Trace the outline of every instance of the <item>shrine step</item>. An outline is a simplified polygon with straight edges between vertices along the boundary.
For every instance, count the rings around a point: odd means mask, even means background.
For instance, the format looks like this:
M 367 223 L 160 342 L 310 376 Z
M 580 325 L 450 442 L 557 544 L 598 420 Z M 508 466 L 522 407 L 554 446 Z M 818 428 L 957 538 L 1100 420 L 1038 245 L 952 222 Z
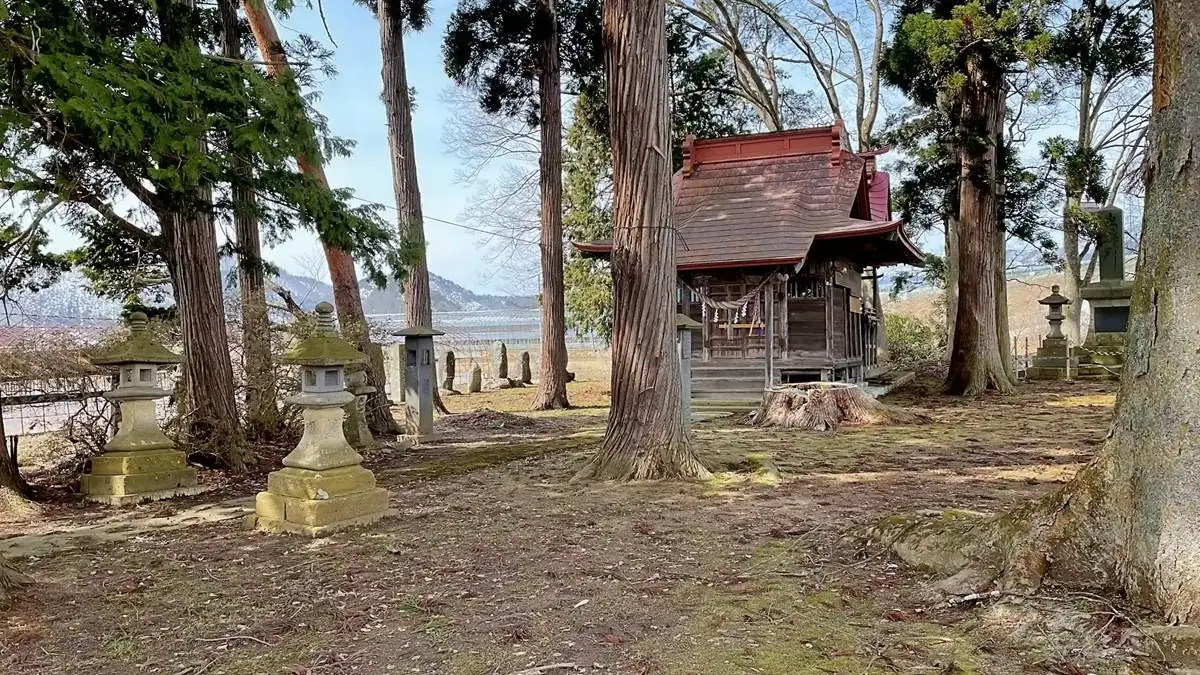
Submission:
M 752 401 L 756 406 L 761 401 L 763 394 L 763 389 L 760 384 L 757 388 L 740 388 L 734 389 L 730 388 L 706 391 L 698 391 L 693 389 L 691 397 L 693 401 L 716 400 Z
M 741 377 L 737 378 L 727 377 L 699 378 L 693 377 L 691 387 L 693 392 L 706 391 L 723 391 L 736 390 L 741 391 L 756 390 L 761 394 L 765 385 L 764 378 L 761 374 L 757 377 L 749 378 Z

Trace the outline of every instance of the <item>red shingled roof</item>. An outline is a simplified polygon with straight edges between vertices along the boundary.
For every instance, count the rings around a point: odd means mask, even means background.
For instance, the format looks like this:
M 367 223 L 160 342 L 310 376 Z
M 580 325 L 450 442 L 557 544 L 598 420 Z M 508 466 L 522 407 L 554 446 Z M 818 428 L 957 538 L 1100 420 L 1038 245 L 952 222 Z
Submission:
M 803 262 L 815 240 L 849 237 L 898 237 L 887 262 L 920 263 L 920 253 L 904 236 L 900 222 L 891 220 L 888 211 L 889 181 L 886 173 L 876 171 L 874 153 L 860 156 L 849 151 L 840 121 L 829 127 L 686 142 L 684 149 L 684 168 L 674 176 L 675 219 L 680 235 L 676 263 L 681 270 L 752 265 L 787 264 Z M 611 241 L 575 243 L 581 252 L 604 254 L 611 250 Z

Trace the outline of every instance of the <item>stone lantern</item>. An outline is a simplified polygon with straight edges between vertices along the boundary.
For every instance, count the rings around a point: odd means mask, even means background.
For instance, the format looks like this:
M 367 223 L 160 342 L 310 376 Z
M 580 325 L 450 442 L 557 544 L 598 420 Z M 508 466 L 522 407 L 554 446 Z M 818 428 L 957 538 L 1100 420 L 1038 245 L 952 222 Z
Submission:
M 115 367 L 119 373 L 116 388 L 104 394 L 105 398 L 116 403 L 120 410 L 119 428 L 100 454 L 90 460 L 88 470 L 81 478 L 81 491 L 87 501 L 123 505 L 198 493 L 196 470 L 187 466 L 185 453 L 177 449 L 173 441 L 163 433 L 156 420 L 154 401 L 171 393 L 158 387 L 159 367 L 181 363 L 181 359 L 154 340 L 147 327 L 148 319 L 144 313 L 134 312 L 127 319 L 129 334 L 124 340 L 89 356 L 94 365 Z
M 434 346 L 433 337 L 445 334 L 426 326 L 411 326 L 391 334 L 405 338 L 405 379 L 406 387 L 405 402 L 409 418 L 413 425 L 413 440 L 417 442 L 428 441 L 435 438 L 433 427 L 434 396 Z
M 702 329 L 702 324 L 683 314 L 677 314 L 676 319 L 678 355 L 680 367 L 681 389 L 681 406 L 683 423 L 685 428 L 690 427 L 691 373 L 692 331 Z
M 1059 285 L 1053 285 L 1049 296 L 1042 298 L 1037 302 L 1048 307 L 1047 319 L 1050 327 L 1049 332 L 1040 345 L 1027 373 L 1028 379 L 1041 380 L 1067 380 L 1074 365 L 1070 352 L 1068 342 L 1062 331 L 1062 323 L 1064 319 L 1063 307 L 1073 301 L 1061 294 Z
M 1065 337 L 1061 330 L 1064 317 L 1063 310 L 1063 306 L 1072 303 L 1070 299 L 1065 297 L 1060 294 L 1060 287 L 1054 284 L 1051 288 L 1051 295 L 1039 300 L 1038 303 L 1048 307 L 1048 313 L 1046 317 L 1049 321 L 1050 331 L 1046 338 L 1057 339 L 1061 339 Z
M 316 307 L 316 327 L 310 336 L 300 341 L 280 361 L 300 367 L 301 391 L 285 401 L 303 408 L 304 433 L 296 448 L 283 459 L 284 468 L 269 474 L 267 490 L 256 495 L 256 514 L 247 517 L 247 525 L 271 531 L 281 531 L 316 537 L 347 528 L 371 523 L 381 518 L 388 509 L 388 491 L 377 487 L 372 473 L 361 466 L 362 457 L 348 443 L 343 430 L 344 406 L 355 399 L 346 389 L 345 366 L 362 362 L 364 356 L 337 334 L 333 324 L 333 306 L 323 302 Z

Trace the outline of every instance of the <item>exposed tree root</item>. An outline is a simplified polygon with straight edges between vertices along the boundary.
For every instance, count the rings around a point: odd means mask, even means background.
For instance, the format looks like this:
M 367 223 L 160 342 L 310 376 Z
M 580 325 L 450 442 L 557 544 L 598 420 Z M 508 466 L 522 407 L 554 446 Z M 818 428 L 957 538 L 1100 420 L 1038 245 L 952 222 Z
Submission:
M 763 399 L 758 410 L 750 415 L 749 422 L 757 426 L 774 426 L 823 431 L 833 430 L 842 425 L 909 424 L 929 423 L 931 419 L 924 415 L 881 403 L 864 392 L 857 385 L 842 383 L 805 383 L 778 386 L 764 392 Z
M 0 556 L 0 608 L 6 608 L 17 595 L 21 589 L 33 583 L 31 578 L 19 572 L 4 558 Z
M 1081 470 L 1074 481 L 1044 497 L 995 518 L 967 511 L 946 511 L 931 515 L 900 515 L 887 518 L 868 529 L 865 535 L 870 544 L 888 547 L 907 564 L 947 577 L 938 587 L 946 592 L 960 594 L 989 588 L 1029 593 L 1048 581 L 1074 588 L 1109 590 L 1120 587 L 1114 533 L 1105 491 L 1109 473 L 1108 454 L 1103 454 Z

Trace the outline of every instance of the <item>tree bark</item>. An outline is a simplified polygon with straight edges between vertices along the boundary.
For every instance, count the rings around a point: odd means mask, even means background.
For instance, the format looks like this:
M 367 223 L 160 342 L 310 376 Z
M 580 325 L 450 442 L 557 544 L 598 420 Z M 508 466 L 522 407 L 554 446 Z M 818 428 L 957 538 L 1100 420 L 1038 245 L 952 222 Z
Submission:
M 27 499 L 30 495 L 29 487 L 21 475 L 15 455 L 8 446 L 8 439 L 4 425 L 2 410 L 0 410 L 0 492 L 7 490 L 12 492 L 15 496 Z M 4 497 L 0 497 L 1 503 Z
M 185 384 L 183 440 L 190 450 L 213 455 L 232 471 L 244 471 L 252 454 L 241 433 L 237 410 L 214 223 L 211 211 L 211 187 L 201 187 L 195 194 L 198 198 L 191 208 L 164 213 L 162 217 L 171 223 L 169 265 L 171 269 L 184 350 L 183 379 Z
M 234 215 L 233 219 L 238 249 L 238 273 L 242 319 L 242 361 L 245 396 L 247 436 L 252 439 L 272 438 L 281 428 L 281 417 L 277 402 L 277 385 L 271 350 L 271 337 L 262 260 L 259 224 L 256 212 L 256 194 L 248 186 L 250 167 L 240 151 L 235 150 L 236 174 L 241 180 L 235 179 L 231 187 Z M 236 0 L 220 0 L 219 6 L 222 28 L 222 54 L 228 58 L 241 60 L 243 56 Z
M 382 436 L 399 434 L 400 430 L 393 415 L 387 398 L 382 349 L 370 340 L 356 268 L 350 253 L 321 240 L 329 272 L 339 324 L 344 336 L 352 340 L 367 357 L 368 384 L 377 390 L 368 395 L 368 425 L 374 434 Z M 242 5 L 259 49 L 261 59 L 269 64 L 266 70 L 275 77 L 292 78 L 292 70 L 285 51 L 272 19 L 262 0 L 242 0 Z M 328 190 L 329 185 L 320 156 L 297 157 L 300 171 Z
M 1081 321 L 1082 303 L 1079 293 L 1083 281 L 1079 222 L 1075 216 L 1081 204 L 1083 185 L 1074 186 L 1069 178 L 1067 182 L 1063 216 L 1064 275 L 1062 293 L 1073 301 L 1064 307 L 1066 317 L 1063 326 L 1067 336 L 1072 344 L 1080 345 L 1082 333 Z M 1091 135 L 1088 131 L 1092 124 L 1091 97 L 1092 74 L 1086 70 L 1082 75 L 1079 106 L 1077 145 L 1077 152 L 1082 153 L 1091 146 Z
M 977 56 L 968 60 L 962 102 L 963 135 L 973 137 L 962 144 L 958 233 L 959 255 L 958 305 L 947 387 L 947 392 L 973 396 L 991 387 L 1005 393 L 1012 391 L 1012 382 L 1006 373 L 999 345 L 996 316 L 996 231 L 999 227 L 997 197 L 997 130 L 1003 121 L 1004 103 L 1003 80 L 1001 74 L 980 64 Z
M 952 345 L 954 341 L 958 307 L 958 293 L 960 256 L 958 216 L 954 215 L 946 218 L 946 284 L 945 288 L 947 345 Z
M 410 92 L 407 80 L 403 40 L 403 3 L 399 0 L 379 0 L 377 10 L 380 32 L 384 107 L 387 120 L 393 182 L 401 237 L 420 250 L 420 255 L 410 266 L 403 288 L 406 321 L 409 326 L 432 326 L 432 312 L 429 276 L 425 247 L 426 243 L 423 226 L 423 214 L 417 174 L 412 126 Z M 436 408 L 443 414 L 449 413 L 435 387 L 433 396 Z
M 1195 489 L 1200 480 L 1200 393 L 1195 378 L 1200 366 L 1196 337 L 1200 329 L 1200 199 L 1200 170 L 1193 156 L 1200 145 L 1200 119 L 1193 113 L 1200 105 L 1200 5 L 1188 0 L 1156 0 L 1154 6 L 1155 66 L 1145 216 L 1132 302 L 1125 367 L 1110 437 L 1099 454 L 1068 485 L 1038 501 L 992 520 L 909 524 L 890 541 L 903 558 L 946 573 L 997 576 L 1004 586 L 1032 587 L 1049 580 L 1068 586 L 1120 591 L 1175 624 L 1200 624 L 1200 493 Z
M 541 50 L 542 64 L 539 72 L 540 150 L 541 231 L 542 313 L 541 359 L 538 386 L 533 405 L 534 411 L 570 407 L 566 388 L 567 355 L 565 328 L 562 200 L 562 138 L 561 95 L 557 20 L 555 0 L 544 0 L 549 17 L 547 34 Z
M 710 475 L 690 445 L 681 417 L 681 382 L 675 339 L 676 289 L 676 232 L 672 217 L 669 84 L 664 0 L 604 0 L 603 23 L 613 166 L 613 241 L 614 309 L 611 389 L 612 405 L 605 439 L 599 452 L 577 476 L 604 479 L 638 479 L 706 477 Z
M 191 450 L 211 455 L 233 471 L 243 472 L 252 455 L 242 436 L 236 405 L 215 227 L 212 210 L 212 189 L 209 184 L 166 195 L 157 214 L 167 247 L 167 260 L 172 279 L 184 350 L 183 374 L 184 396 L 182 440 Z M 195 39 L 189 26 L 180 20 L 184 15 L 172 11 L 164 5 L 162 35 L 165 44 L 178 46 L 191 43 Z M 194 0 L 173 0 L 174 4 L 192 8 Z M 198 152 L 206 152 L 205 142 L 200 140 Z

